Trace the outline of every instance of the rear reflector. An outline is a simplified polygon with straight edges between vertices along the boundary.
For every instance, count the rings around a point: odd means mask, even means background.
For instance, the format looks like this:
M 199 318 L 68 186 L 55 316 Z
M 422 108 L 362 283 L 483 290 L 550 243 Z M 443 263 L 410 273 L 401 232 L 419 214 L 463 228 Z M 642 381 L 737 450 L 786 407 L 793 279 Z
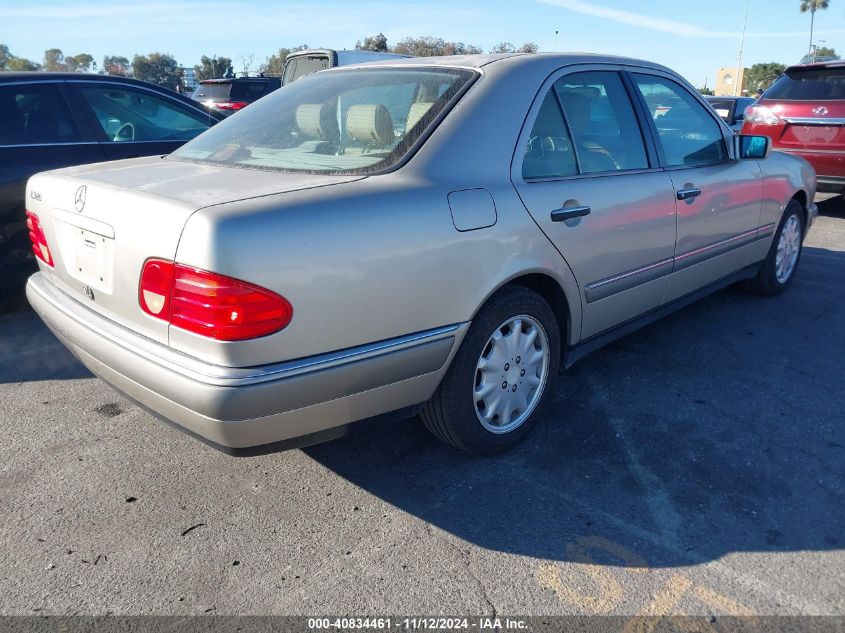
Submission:
M 26 215 L 27 219 L 26 224 L 29 231 L 29 237 L 32 243 L 32 250 L 36 257 L 47 265 L 52 268 L 54 265 L 53 259 L 42 227 L 38 218 L 35 214 L 27 210 Z
M 247 106 L 249 102 L 215 102 L 214 105 L 219 108 L 223 110 L 239 110 Z
M 279 331 L 290 323 L 293 313 L 292 306 L 284 297 L 266 289 L 229 277 L 164 260 L 150 259 L 144 265 L 139 286 L 139 303 L 145 313 L 188 331 L 217 340 L 231 341 L 255 338 Z

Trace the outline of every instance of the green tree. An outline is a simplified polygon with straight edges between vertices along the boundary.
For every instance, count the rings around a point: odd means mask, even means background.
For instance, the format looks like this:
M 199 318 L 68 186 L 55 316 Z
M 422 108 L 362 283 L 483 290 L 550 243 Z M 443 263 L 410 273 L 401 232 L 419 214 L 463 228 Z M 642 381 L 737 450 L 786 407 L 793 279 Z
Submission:
M 200 61 L 200 65 L 194 66 L 195 76 L 197 80 L 221 78 L 225 75 L 232 65 L 232 60 L 227 57 L 218 56 L 210 57 L 203 55 Z
M 809 48 L 808 52 L 812 55 L 813 42 L 814 20 L 815 12 L 821 10 L 826 10 L 829 6 L 829 0 L 801 0 L 800 5 L 800 12 L 803 13 L 809 12 L 811 16 L 810 33 Z
M 392 47 L 391 52 L 421 57 L 431 56 L 448 55 L 478 54 L 482 52 L 482 48 L 469 44 L 469 45 L 462 42 L 448 42 L 442 38 L 437 38 L 430 36 L 416 37 L 418 38 L 409 37 L 405 38 Z
M 7 63 L 5 70 L 12 71 L 38 71 L 42 69 L 41 65 L 28 59 L 12 56 L 10 60 Z
M 837 60 L 841 58 L 836 52 L 834 48 L 825 46 L 819 47 L 814 46 L 811 50 L 810 54 L 806 55 L 801 61 L 802 64 L 811 63 L 818 61 L 824 61 L 833 59 Z
M 516 48 L 509 42 L 502 42 L 491 48 L 489 52 L 492 54 L 512 53 L 516 52 Z
M 291 53 L 309 49 L 308 44 L 303 44 L 292 48 L 281 47 L 277 53 L 267 58 L 264 63 L 259 68 L 260 72 L 269 75 L 282 75 L 284 71 L 284 67 L 287 56 Z
M 0 43 L 0 71 L 34 71 L 42 69 L 40 65 L 25 58 L 18 57 L 12 54 L 7 45 Z
M 73 56 L 67 56 L 63 59 L 68 71 L 85 72 L 90 72 L 92 64 L 94 63 L 94 58 L 89 54 L 85 53 L 81 53 Z
M 814 57 L 829 57 L 833 58 L 840 59 L 840 57 L 832 47 L 823 46 L 821 47 L 817 47 L 814 52 Z
M 45 71 L 52 72 L 63 72 L 67 70 L 67 66 L 64 62 L 64 56 L 61 50 L 62 49 L 54 48 L 45 51 L 43 65 Z
M 182 72 L 175 58 L 171 55 L 154 52 L 147 55 L 134 55 L 132 62 L 132 73 L 135 78 L 175 90 L 182 82 Z
M 386 36 L 381 32 L 376 35 L 365 37 L 362 43 L 361 39 L 356 42 L 355 50 L 361 50 L 379 52 L 389 52 L 388 44 Z
M 753 94 L 759 89 L 766 90 L 782 74 L 786 67 L 785 65 L 775 62 L 769 62 L 767 63 L 758 63 L 751 66 L 746 73 L 745 77 L 747 89 Z
M 120 76 L 127 76 L 130 72 L 130 62 L 126 57 L 120 56 L 104 56 L 101 71 L 104 74 Z

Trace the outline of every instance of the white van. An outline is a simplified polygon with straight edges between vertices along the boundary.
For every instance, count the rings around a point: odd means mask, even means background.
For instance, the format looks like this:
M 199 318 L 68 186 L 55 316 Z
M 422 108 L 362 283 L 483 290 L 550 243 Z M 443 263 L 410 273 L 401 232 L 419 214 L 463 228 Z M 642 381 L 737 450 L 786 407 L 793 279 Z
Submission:
M 367 62 L 410 57 L 407 55 L 369 51 L 351 50 L 311 49 L 291 53 L 286 57 L 282 85 L 286 85 L 305 75 L 325 69 L 340 66 L 364 63 Z

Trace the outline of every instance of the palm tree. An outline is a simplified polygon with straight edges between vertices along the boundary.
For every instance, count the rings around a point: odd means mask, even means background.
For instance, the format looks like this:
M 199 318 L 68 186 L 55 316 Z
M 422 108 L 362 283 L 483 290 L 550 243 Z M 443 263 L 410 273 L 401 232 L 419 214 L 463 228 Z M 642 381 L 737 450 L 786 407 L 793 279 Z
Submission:
M 801 0 L 800 7 L 800 12 L 802 13 L 811 12 L 810 42 L 808 54 L 812 54 L 813 39 L 814 17 L 816 10 L 824 10 L 828 8 L 829 4 L 829 0 Z

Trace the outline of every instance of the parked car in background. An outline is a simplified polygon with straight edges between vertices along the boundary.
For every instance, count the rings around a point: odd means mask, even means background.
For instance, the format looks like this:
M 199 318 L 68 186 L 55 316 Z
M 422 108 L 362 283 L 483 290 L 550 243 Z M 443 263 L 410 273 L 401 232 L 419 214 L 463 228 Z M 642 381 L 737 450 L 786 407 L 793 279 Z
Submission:
M 171 154 L 110 166 L 79 167 L 39 174 L 29 181 L 31 235 L 41 271 L 29 279 L 27 297 L 46 323 L 85 365 L 131 398 L 220 448 L 240 449 L 280 442 L 312 443 L 340 433 L 347 423 L 392 411 L 422 412 L 423 421 L 440 439 L 471 453 L 491 454 L 514 446 L 535 424 L 562 365 L 732 282 L 744 280 L 757 292 L 772 295 L 786 291 L 795 276 L 804 237 L 815 216 L 815 175 L 806 160 L 770 151 L 768 137 L 735 135 L 687 82 L 663 66 L 624 58 L 571 54 L 536 54 L 404 59 L 326 70 L 269 95 Z M 657 117 L 644 97 L 673 107 Z
M 335 67 L 383 60 L 407 58 L 409 55 L 353 50 L 312 49 L 290 53 L 286 58 L 283 76 L 283 84 L 286 85 L 306 75 L 322 70 Z
M 269 93 L 281 87 L 281 79 L 277 77 L 260 77 L 241 77 L 201 80 L 192 94 L 191 98 L 202 103 L 208 107 L 225 116 L 230 115 Z
M 0 72 L 0 282 L 7 293 L 9 285 L 23 287 L 23 279 L 36 268 L 26 226 L 25 207 L 25 183 L 36 172 L 67 166 L 142 156 L 167 154 L 221 120 L 219 115 L 173 91 L 140 81 L 121 77 L 72 73 Z
M 749 97 L 735 97 L 731 96 L 727 97 L 706 96 L 705 99 L 717 113 L 735 133 L 740 133 L 744 121 L 746 108 L 755 102 L 757 98 Z
M 774 149 L 803 157 L 812 164 L 818 176 L 819 191 L 842 192 L 845 187 L 845 62 L 834 61 L 789 67 L 755 104 L 747 108 L 742 134 L 768 135 L 772 140 Z

